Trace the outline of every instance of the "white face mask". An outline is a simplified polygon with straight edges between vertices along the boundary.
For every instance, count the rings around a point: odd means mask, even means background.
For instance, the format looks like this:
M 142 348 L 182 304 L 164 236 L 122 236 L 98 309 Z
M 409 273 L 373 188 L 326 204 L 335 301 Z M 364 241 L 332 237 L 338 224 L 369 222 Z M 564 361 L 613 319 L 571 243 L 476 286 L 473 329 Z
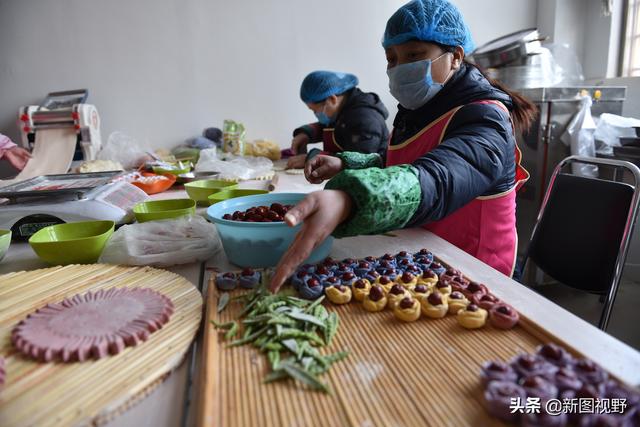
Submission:
M 390 92 L 404 108 L 414 110 L 424 105 L 436 95 L 441 90 L 444 85 L 443 83 L 435 83 L 432 78 L 431 69 L 432 63 L 441 58 L 449 52 L 445 52 L 434 60 L 429 59 L 398 65 L 387 70 L 389 81 Z

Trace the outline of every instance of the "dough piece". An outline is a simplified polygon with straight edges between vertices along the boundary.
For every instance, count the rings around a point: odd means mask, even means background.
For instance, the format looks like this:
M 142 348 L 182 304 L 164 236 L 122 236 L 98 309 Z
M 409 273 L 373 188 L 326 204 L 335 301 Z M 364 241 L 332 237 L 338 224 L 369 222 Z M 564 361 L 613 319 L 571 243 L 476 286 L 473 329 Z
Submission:
M 413 261 L 413 255 L 409 253 L 406 251 L 400 251 L 395 257 L 396 261 L 399 262 L 403 260 Z
M 358 301 L 362 302 L 371 289 L 371 284 L 369 280 L 365 278 L 357 280 L 352 287 L 353 298 Z
M 580 380 L 587 384 L 594 385 L 594 386 L 604 382 L 608 379 L 608 374 L 598 365 L 594 362 L 588 359 L 581 359 L 577 360 L 574 366 L 574 370 L 578 376 Z
M 457 319 L 459 324 L 464 327 L 468 329 L 475 329 L 480 328 L 484 326 L 487 320 L 488 312 L 474 304 L 469 304 L 464 310 L 460 310 L 457 314 Z
M 387 304 L 387 299 L 384 291 L 381 286 L 377 285 L 373 285 L 370 290 L 363 302 L 363 306 L 367 311 L 374 312 L 378 312 L 384 310 Z
M 333 275 L 332 271 L 328 266 L 324 265 L 320 265 L 315 269 L 314 273 L 315 277 L 321 282 L 323 282 L 329 277 Z
M 394 284 L 390 289 L 387 294 L 387 298 L 388 302 L 387 304 L 389 308 L 394 309 L 401 300 L 407 297 L 411 296 L 410 292 L 401 285 L 399 284 Z
M 238 280 L 240 287 L 247 289 L 252 289 L 256 287 L 260 282 L 261 276 L 260 272 L 253 270 L 249 268 L 245 268 L 240 274 L 239 280 Z
M 352 292 L 350 287 L 343 285 L 338 285 L 336 286 L 331 286 L 325 289 L 325 293 L 327 297 L 332 303 L 337 304 L 345 304 L 350 302 L 352 297 Z
M 571 368 L 567 367 L 561 367 L 556 372 L 553 377 L 553 381 L 556 386 L 560 392 L 567 390 L 572 390 L 576 391 L 580 390 L 583 384 L 580 380 L 575 372 Z
M 289 175 L 304 175 L 304 169 L 285 169 L 285 171 L 284 172 Z
M 308 270 L 300 269 L 292 276 L 290 280 L 293 287 L 296 291 L 299 291 L 300 287 L 303 285 L 304 281 L 311 277 L 312 273 L 311 274 Z
M 417 279 L 415 275 L 409 272 L 405 271 L 400 277 L 396 279 L 396 282 L 401 285 L 405 288 L 410 290 L 414 288 L 415 287 L 417 283 Z
M 275 166 L 272 167 L 273 171 L 278 172 L 282 172 L 286 170 L 286 166 L 273 165 Z
M 377 280 L 376 278 L 375 284 L 381 286 L 385 293 L 386 294 L 390 291 L 394 284 L 395 284 L 392 279 L 387 276 L 380 276 Z
M 571 367 L 575 364 L 575 360 L 573 356 L 565 349 L 552 343 L 548 343 L 538 347 L 536 350 L 536 354 L 542 357 L 547 361 L 558 367 Z
M 486 310 L 490 311 L 496 303 L 500 303 L 500 300 L 491 293 L 487 293 L 480 296 L 474 296 L 472 301 L 477 305 Z
M 494 304 L 490 311 L 490 320 L 492 325 L 497 328 L 502 329 L 510 329 L 514 327 L 518 322 L 519 318 L 518 312 L 510 306 L 506 304 L 502 303 Z
M 311 276 L 301 285 L 298 291 L 300 296 L 305 299 L 314 300 L 318 298 L 324 294 L 324 287 L 316 277 Z
M 411 291 L 411 293 L 414 297 L 420 301 L 424 298 L 427 298 L 430 293 L 432 293 L 432 286 L 424 284 L 417 284 Z
M 432 292 L 428 297 L 421 300 L 422 311 L 425 316 L 432 318 L 442 318 L 447 314 L 448 310 L 448 305 L 445 296 L 437 292 Z
M 368 272 L 374 268 L 374 265 L 373 265 L 367 261 L 360 261 L 360 262 L 356 264 L 353 268 L 354 268 L 354 272 L 358 277 L 363 278 L 367 275 Z
M 438 277 L 433 271 L 429 269 L 430 270 L 425 270 L 417 279 L 417 283 L 420 284 L 435 285 L 438 281 Z
M 220 290 L 229 291 L 235 289 L 237 286 L 237 279 L 234 273 L 229 272 L 222 274 L 218 274 L 216 277 L 216 285 Z
M 469 282 L 465 289 L 461 291 L 468 299 L 479 298 L 488 293 L 488 289 L 485 285 L 474 282 Z
M 38 310 L 20 322 L 12 331 L 11 339 L 14 346 L 26 356 L 46 362 L 59 359 L 64 362 L 83 361 L 92 357 L 96 359 L 119 353 L 127 346 L 134 346 L 148 339 L 150 334 L 161 328 L 167 323 L 174 310 L 173 302 L 164 295 L 149 288 L 113 288 L 73 296 L 58 303 L 50 304 Z
M 341 280 L 338 277 L 334 276 L 330 276 L 325 279 L 325 280 L 321 282 L 322 285 L 325 289 L 331 286 L 335 286 L 340 285 L 342 284 Z
M 444 273 L 446 272 L 446 268 L 441 265 L 441 264 L 437 262 L 433 262 L 430 266 L 429 268 L 437 275 L 439 276 Z
M 421 307 L 420 303 L 416 300 L 409 296 L 404 298 L 396 305 L 394 309 L 394 313 L 395 317 L 405 322 L 414 322 L 420 317 L 421 313 Z
M 446 281 L 441 280 L 436 283 L 434 287 L 434 291 L 436 291 L 445 296 L 449 295 L 452 292 L 452 288 L 450 284 Z
M 448 295 L 448 304 L 449 308 L 448 310 L 449 314 L 457 314 L 461 310 L 465 309 L 469 305 L 470 301 L 460 292 L 454 291 Z
M 521 379 L 521 384 L 527 394 L 528 397 L 539 397 L 543 402 L 551 399 L 555 399 L 558 395 L 558 389 L 554 384 L 540 376 L 532 376 Z
M 341 279 L 341 284 L 351 287 L 352 286 L 354 282 L 358 280 L 358 277 L 352 271 L 348 271 L 339 275 L 340 281 Z
M 374 269 L 372 269 L 363 276 L 372 283 L 374 283 L 382 276 Z
M 498 381 L 517 382 L 518 376 L 514 369 L 509 365 L 505 363 L 497 361 L 491 361 L 483 363 L 480 376 L 483 384 L 487 384 L 491 381 Z
M 526 393 L 522 387 L 516 383 L 504 381 L 490 381 L 484 393 L 484 400 L 486 408 L 491 415 L 504 421 L 511 422 L 516 420 L 519 414 L 510 410 L 512 399 L 519 398 L 521 402 L 526 402 Z
M 456 276 L 450 279 L 446 279 L 442 275 L 440 279 L 441 281 L 448 280 L 448 282 L 451 286 L 454 291 L 457 291 L 462 292 L 466 291 L 469 282 L 461 276 Z
M 457 278 L 462 283 L 464 283 L 464 280 L 462 278 L 462 274 L 459 270 L 452 268 L 447 268 L 445 272 L 440 275 L 440 279 L 446 281 L 450 282 Z
M 540 376 L 548 378 L 552 378 L 558 368 L 547 361 L 542 356 L 531 354 L 521 354 L 514 357 L 510 362 L 511 365 L 518 374 L 523 377 L 534 376 Z

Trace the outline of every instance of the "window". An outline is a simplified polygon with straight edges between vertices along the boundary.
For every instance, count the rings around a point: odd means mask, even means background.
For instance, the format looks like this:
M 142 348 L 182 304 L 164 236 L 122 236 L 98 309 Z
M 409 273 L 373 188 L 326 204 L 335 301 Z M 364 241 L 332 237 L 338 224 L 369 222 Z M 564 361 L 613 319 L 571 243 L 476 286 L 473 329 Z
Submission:
M 622 70 L 622 76 L 627 77 L 636 76 L 640 76 L 640 0 L 628 0 L 627 5 L 624 41 L 623 46 L 624 46 Z

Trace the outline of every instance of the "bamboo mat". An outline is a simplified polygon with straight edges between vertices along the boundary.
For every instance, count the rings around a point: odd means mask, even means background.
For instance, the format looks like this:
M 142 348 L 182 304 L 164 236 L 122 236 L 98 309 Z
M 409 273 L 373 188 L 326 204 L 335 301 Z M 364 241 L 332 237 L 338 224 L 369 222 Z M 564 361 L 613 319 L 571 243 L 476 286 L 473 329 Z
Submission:
M 0 427 L 25 426 L 60 426 L 93 425 L 105 422 L 147 394 L 180 364 L 200 325 L 202 309 L 202 298 L 195 286 L 182 277 L 167 271 L 146 267 L 128 267 L 95 264 L 91 265 L 74 265 L 0 275 L 0 353 L 6 360 L 7 377 L 4 389 L 0 393 Z M 175 311 L 167 325 L 150 335 L 149 339 L 136 347 L 127 348 L 119 355 L 78 363 L 41 363 L 25 358 L 10 343 L 10 333 L 14 326 L 29 313 L 51 302 L 57 302 L 66 297 L 91 290 L 124 287 L 149 287 L 166 295 L 174 302 Z
M 333 365 L 328 373 L 320 377 L 333 391 L 332 396 L 303 389 L 289 381 L 262 385 L 262 380 L 269 371 L 268 359 L 251 346 L 227 348 L 223 336 L 210 325 L 211 318 L 221 322 L 235 320 L 242 307 L 233 300 L 221 314 L 216 313 L 218 291 L 210 280 L 208 291 L 200 390 L 197 422 L 200 427 L 226 426 L 501 426 L 505 424 L 489 416 L 482 404 L 482 390 L 479 378 L 480 365 L 487 360 L 507 360 L 519 353 L 533 351 L 540 343 L 552 341 L 563 344 L 527 319 L 522 319 L 514 329 L 505 331 L 487 325 L 480 330 L 465 330 L 451 314 L 441 320 L 422 318 L 412 323 L 404 323 L 396 319 L 390 309 L 377 313 L 369 313 L 356 301 L 340 306 L 325 302 L 325 307 L 340 314 L 340 326 L 331 346 L 324 350 L 329 353 L 347 349 L 351 352 L 346 359 Z

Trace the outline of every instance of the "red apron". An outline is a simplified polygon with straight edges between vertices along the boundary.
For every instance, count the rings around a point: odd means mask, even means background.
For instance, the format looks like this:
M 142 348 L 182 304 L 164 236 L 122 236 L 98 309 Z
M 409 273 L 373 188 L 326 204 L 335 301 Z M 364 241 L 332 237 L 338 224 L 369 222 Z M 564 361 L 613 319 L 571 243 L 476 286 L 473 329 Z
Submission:
M 335 138 L 334 128 L 323 128 L 323 152 L 330 154 L 332 154 L 345 151 L 336 141 Z
M 434 233 L 506 275 L 511 276 L 515 265 L 517 246 L 516 217 L 516 192 L 529 178 L 528 172 L 520 166 L 521 154 L 517 146 L 514 155 L 516 163 L 516 175 L 515 184 L 511 189 L 499 194 L 479 197 L 440 220 L 426 224 L 424 228 Z M 438 146 L 443 139 L 448 125 L 454 114 L 463 106 L 459 106 L 439 117 L 411 138 L 398 145 L 389 145 L 387 152 L 386 166 L 403 164 L 409 164 Z M 507 108 L 498 101 L 486 100 L 473 103 L 493 104 L 508 112 Z

